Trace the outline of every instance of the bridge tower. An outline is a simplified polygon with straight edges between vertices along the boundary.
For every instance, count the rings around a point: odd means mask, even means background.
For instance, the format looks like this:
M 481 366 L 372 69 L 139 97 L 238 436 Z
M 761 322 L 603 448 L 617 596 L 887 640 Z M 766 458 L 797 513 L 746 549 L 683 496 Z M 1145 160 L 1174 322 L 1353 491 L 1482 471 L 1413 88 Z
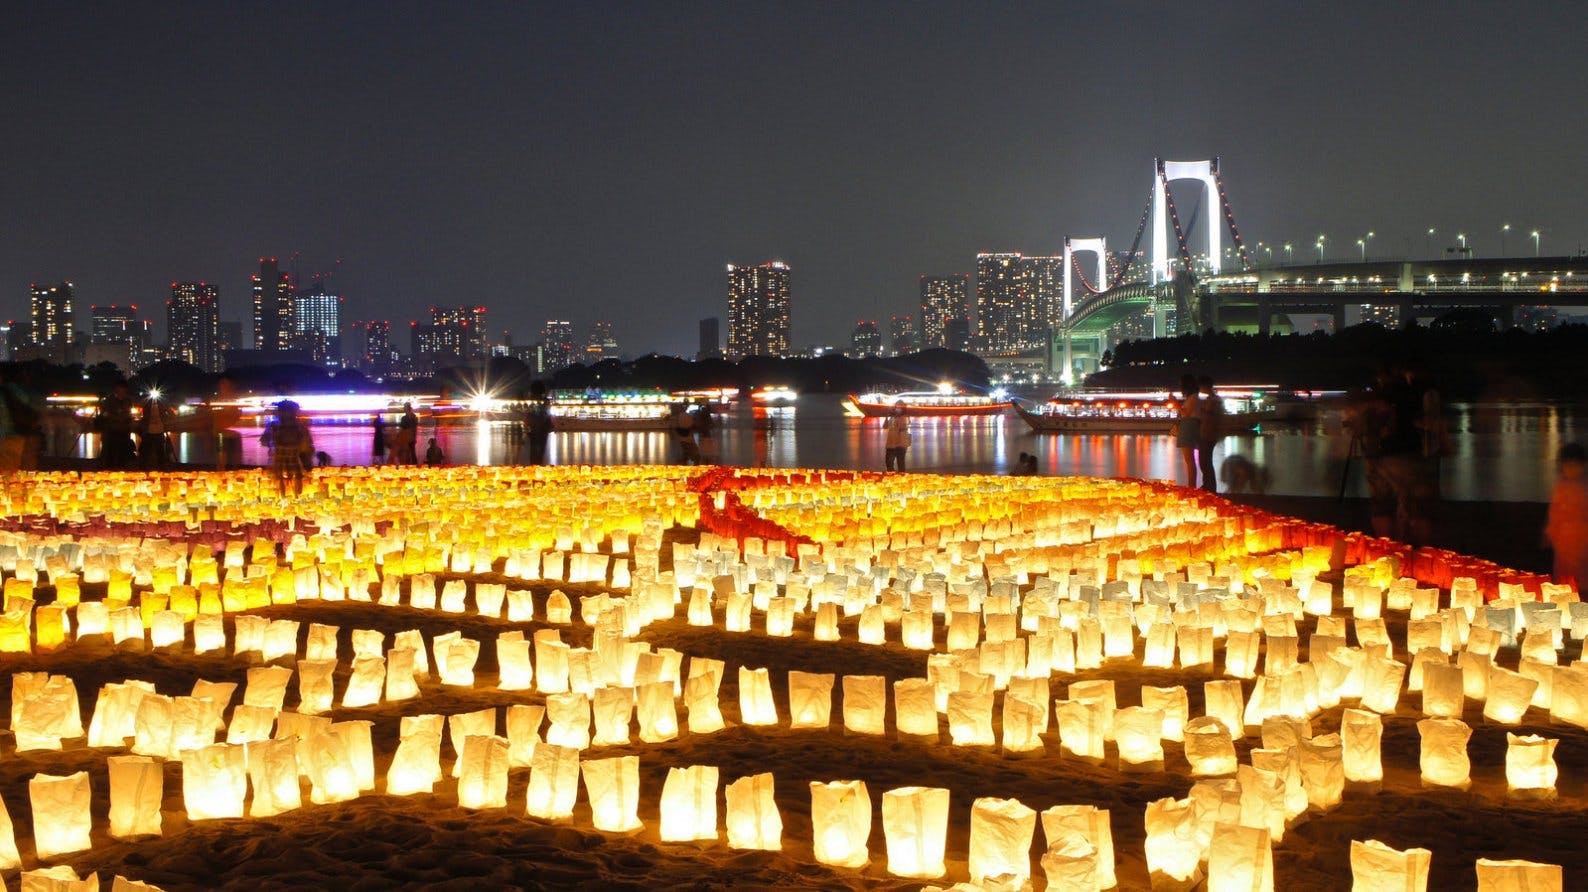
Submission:
M 1155 159 L 1152 217 L 1151 283 L 1156 285 L 1175 277 L 1168 245 L 1168 227 L 1172 221 L 1182 262 L 1189 269 L 1190 253 L 1175 207 L 1172 191 L 1168 185 L 1171 181 L 1192 179 L 1202 182 L 1208 190 L 1204 200 L 1209 261 L 1214 273 L 1219 272 L 1222 250 L 1218 214 L 1226 212 L 1219 183 L 1219 159 L 1189 162 Z
M 1107 237 L 1077 238 L 1065 237 L 1064 244 L 1063 304 L 1061 320 L 1063 351 L 1061 379 L 1066 385 L 1074 384 L 1073 366 L 1072 337 L 1067 325 L 1074 306 L 1074 293 L 1073 278 L 1078 278 L 1089 293 L 1097 294 L 1109 289 Z M 1096 258 L 1096 284 L 1088 282 L 1080 269 L 1076 253 L 1092 252 Z

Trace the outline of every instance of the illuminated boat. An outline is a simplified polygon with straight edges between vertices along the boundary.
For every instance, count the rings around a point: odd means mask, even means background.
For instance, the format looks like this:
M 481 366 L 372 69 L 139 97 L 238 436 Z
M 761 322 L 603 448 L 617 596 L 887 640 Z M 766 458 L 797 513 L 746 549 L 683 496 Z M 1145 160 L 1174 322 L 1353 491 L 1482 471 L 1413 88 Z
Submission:
M 868 417 L 884 417 L 892 415 L 896 408 L 903 407 L 905 416 L 918 417 L 949 417 L 994 415 L 1002 412 L 1011 402 L 1000 390 L 986 395 L 970 394 L 940 387 L 937 391 L 906 392 L 893 394 L 876 392 L 848 395 L 847 408 L 853 413 Z
M 739 388 L 733 387 L 721 387 L 695 390 L 673 391 L 670 396 L 676 401 L 692 404 L 705 402 L 719 408 L 727 408 L 739 398 Z
M 798 396 L 797 392 L 787 387 L 779 385 L 758 388 L 751 393 L 751 400 L 757 405 L 776 405 L 787 404 L 795 402 Z
M 1037 433 L 1169 433 L 1178 416 L 1178 395 L 1165 391 L 1150 392 L 1084 392 L 1062 393 L 1033 409 L 1015 403 L 1016 413 Z M 1224 406 L 1222 434 L 1249 432 L 1261 422 L 1274 420 L 1276 416 L 1273 400 L 1262 391 L 1236 388 L 1218 390 Z
M 551 409 L 554 431 L 650 431 L 670 430 L 675 427 L 675 407 L 684 407 L 686 403 L 673 395 L 660 391 L 610 392 L 573 391 L 552 394 Z

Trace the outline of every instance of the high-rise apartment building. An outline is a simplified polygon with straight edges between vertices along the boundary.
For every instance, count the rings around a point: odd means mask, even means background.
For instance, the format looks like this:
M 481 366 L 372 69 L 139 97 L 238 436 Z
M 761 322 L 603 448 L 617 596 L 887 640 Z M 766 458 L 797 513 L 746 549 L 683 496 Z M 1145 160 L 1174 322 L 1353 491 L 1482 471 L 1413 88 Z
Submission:
M 790 318 L 790 269 L 787 264 L 775 261 L 753 266 L 728 265 L 728 334 L 727 357 L 735 360 L 749 355 L 785 356 L 789 353 L 791 329 Z
M 327 292 L 324 282 L 316 282 L 312 287 L 295 295 L 293 303 L 294 311 L 293 342 L 300 349 L 306 349 L 317 363 L 340 357 L 342 297 Z
M 569 320 L 547 319 L 541 331 L 542 355 L 542 367 L 537 371 L 544 372 L 555 372 L 572 364 L 575 360 L 575 339 L 573 323 Z
M 1062 308 L 1063 256 L 1026 256 L 1016 253 L 988 253 L 977 255 L 977 347 L 989 353 L 1007 353 L 1045 347 L 1049 331 L 1057 325 Z
M 95 305 L 90 307 L 90 323 L 89 338 L 91 344 L 126 344 L 130 345 L 139 340 L 143 332 L 137 316 L 138 309 L 137 305 Z
M 293 285 L 288 274 L 279 269 L 276 258 L 260 258 L 260 272 L 252 276 L 252 313 L 255 350 L 273 353 L 291 349 L 296 331 Z
M 616 359 L 620 357 L 620 349 L 613 333 L 612 323 L 608 321 L 596 321 L 592 325 L 586 341 L 584 352 L 584 362 L 592 364 L 607 359 Z
M 390 338 L 390 323 L 387 319 L 351 322 L 342 337 L 342 353 L 344 360 L 367 375 L 384 376 L 390 371 L 393 359 Z
M 471 363 L 485 359 L 488 355 L 486 321 L 486 308 L 482 306 L 461 307 L 430 307 L 431 327 L 433 331 L 433 352 L 438 361 Z
M 851 333 L 851 348 L 849 354 L 851 358 L 869 358 L 879 356 L 882 351 L 882 336 L 875 321 L 867 320 L 862 320 L 857 322 Z
M 895 354 L 905 354 L 913 352 L 917 349 L 918 340 L 914 319 L 911 314 L 893 316 L 890 321 L 890 330 L 889 349 Z
M 951 346 L 948 337 L 948 327 L 951 320 L 964 320 L 968 326 L 970 318 L 970 276 L 966 274 L 946 276 L 920 276 L 920 323 L 921 344 L 922 348 L 945 347 L 952 349 L 964 349 Z
M 76 340 L 74 300 L 75 286 L 69 282 L 62 282 L 56 285 L 42 286 L 37 284 L 31 285 L 31 340 L 34 345 L 50 349 L 52 357 L 55 353 L 65 354 Z
M 216 372 L 221 370 L 222 353 L 220 343 L 217 288 L 202 282 L 172 282 L 171 295 L 167 302 L 167 314 L 169 357 L 187 362 L 206 372 Z

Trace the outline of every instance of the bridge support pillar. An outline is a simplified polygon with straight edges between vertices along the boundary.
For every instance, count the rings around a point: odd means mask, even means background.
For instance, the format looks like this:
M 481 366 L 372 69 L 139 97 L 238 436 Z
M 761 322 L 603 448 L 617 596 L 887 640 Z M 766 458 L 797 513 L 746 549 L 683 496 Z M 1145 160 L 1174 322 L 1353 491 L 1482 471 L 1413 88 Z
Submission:
M 1269 335 L 1271 330 L 1271 324 L 1272 306 L 1271 301 L 1259 295 L 1257 302 L 1257 319 L 1258 333 L 1263 336 Z
M 1331 314 L 1334 334 L 1340 332 L 1345 326 L 1345 303 L 1342 301 L 1337 301 L 1333 305 Z
M 1063 384 L 1070 386 L 1074 384 L 1074 364 L 1072 346 L 1072 336 L 1067 328 L 1063 335 L 1063 364 L 1061 378 Z
M 1166 306 L 1162 298 L 1162 289 L 1155 289 L 1153 293 L 1153 301 L 1152 305 L 1153 315 L 1153 328 L 1152 335 L 1154 339 L 1167 337 L 1166 312 Z

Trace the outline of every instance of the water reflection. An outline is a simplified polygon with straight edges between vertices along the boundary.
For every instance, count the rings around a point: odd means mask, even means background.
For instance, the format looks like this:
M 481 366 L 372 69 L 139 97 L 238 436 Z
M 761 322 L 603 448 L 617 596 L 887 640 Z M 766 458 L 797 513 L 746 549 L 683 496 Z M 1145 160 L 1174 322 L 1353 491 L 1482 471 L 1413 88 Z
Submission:
M 1172 479 L 1182 470 L 1179 457 L 1169 436 L 1134 434 L 1032 434 L 1018 418 L 1012 416 L 911 420 L 912 443 L 907 460 L 910 471 L 1009 474 L 1020 451 L 1036 454 L 1042 473 Z M 1457 500 L 1547 501 L 1553 477 L 1553 457 L 1563 443 L 1584 438 L 1581 410 L 1542 404 L 1458 405 L 1450 407 L 1451 453 L 1443 461 L 1441 478 L 1444 497 Z M 724 413 L 717 430 L 721 461 L 748 466 L 882 469 L 884 462 L 883 420 L 846 417 L 836 396 L 801 396 L 797 406 L 752 412 L 747 407 Z M 1231 455 L 1241 455 L 1269 472 L 1272 493 L 1320 496 L 1348 495 L 1365 496 L 1360 462 L 1336 414 L 1327 413 L 1315 423 L 1225 438 L 1216 449 L 1215 466 Z M 670 430 L 639 432 L 558 432 L 548 448 L 549 460 L 557 464 L 676 463 L 679 451 Z M 504 422 L 454 426 L 423 426 L 420 453 L 433 435 L 451 463 L 498 464 L 523 461 L 523 443 Z M 373 431 L 369 425 L 315 426 L 316 449 L 327 453 L 333 465 L 370 464 Z M 212 464 L 216 449 L 208 436 L 184 433 L 175 439 L 175 454 L 182 463 Z M 266 465 L 269 457 L 256 429 L 244 429 L 242 439 L 245 464 Z M 77 440 L 76 454 L 84 459 L 98 456 L 98 437 L 85 435 Z

